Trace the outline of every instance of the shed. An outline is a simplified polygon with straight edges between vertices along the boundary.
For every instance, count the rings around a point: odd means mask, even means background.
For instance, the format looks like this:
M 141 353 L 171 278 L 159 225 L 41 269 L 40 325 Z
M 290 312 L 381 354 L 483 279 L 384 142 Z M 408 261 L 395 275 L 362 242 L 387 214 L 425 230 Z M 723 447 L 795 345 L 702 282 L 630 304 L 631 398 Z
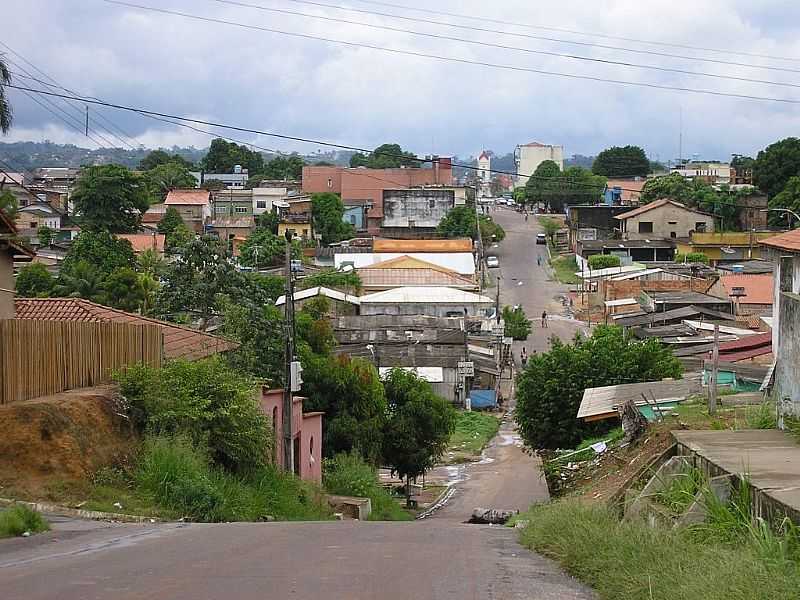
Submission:
M 638 407 L 646 407 L 652 403 L 659 405 L 673 405 L 702 390 L 701 379 L 699 373 L 680 380 L 667 380 L 648 382 L 623 384 L 585 389 L 581 403 L 576 418 L 592 421 L 618 417 L 618 409 L 630 399 L 634 401 Z M 643 399 L 642 394 L 646 395 L 648 400 Z M 644 410 L 645 416 L 648 411 Z

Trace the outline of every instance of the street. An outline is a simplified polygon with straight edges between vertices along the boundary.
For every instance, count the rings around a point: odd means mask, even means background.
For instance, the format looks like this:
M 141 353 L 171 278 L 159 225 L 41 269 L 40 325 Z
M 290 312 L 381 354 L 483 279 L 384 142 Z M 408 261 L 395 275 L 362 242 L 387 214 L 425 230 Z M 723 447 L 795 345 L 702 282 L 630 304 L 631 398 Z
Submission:
M 524 453 L 508 414 L 481 461 L 465 466 L 444 467 L 458 478 L 444 504 L 425 518 L 412 523 L 342 522 L 114 525 L 58 522 L 52 532 L 31 538 L 0 541 L 0 585 L 3 600 L 194 600 L 288 598 L 303 600 L 497 599 L 567 600 L 596 598 L 591 591 L 565 574 L 553 562 L 528 551 L 517 543 L 517 532 L 511 528 L 465 523 L 474 507 L 526 510 L 532 503 L 546 501 L 549 495 L 536 458 Z M 499 249 L 487 250 L 501 258 L 501 304 L 521 304 L 534 322 L 533 336 L 526 343 L 528 350 L 546 350 L 550 333 L 569 339 L 577 331 L 575 322 L 555 317 L 544 332 L 537 317 L 543 309 L 559 317 L 562 286 L 548 281 L 545 266 L 537 267 L 535 253 L 546 255 L 546 247 L 535 245 L 536 221 L 532 216 L 526 224 L 523 216 L 507 209 L 492 213 L 509 234 Z

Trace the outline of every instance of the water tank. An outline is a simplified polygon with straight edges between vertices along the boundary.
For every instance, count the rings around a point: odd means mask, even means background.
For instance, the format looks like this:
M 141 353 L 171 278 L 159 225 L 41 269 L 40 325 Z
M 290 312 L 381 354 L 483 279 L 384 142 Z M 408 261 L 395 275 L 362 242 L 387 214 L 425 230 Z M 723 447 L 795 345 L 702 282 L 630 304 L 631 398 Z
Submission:
M 242 172 L 242 166 L 237 164 L 238 165 L 234 165 L 233 171 L 234 169 L 234 174 L 241 174 Z
M 730 266 L 733 273 L 738 274 L 742 274 L 744 270 L 744 265 L 740 264 L 735 264 Z

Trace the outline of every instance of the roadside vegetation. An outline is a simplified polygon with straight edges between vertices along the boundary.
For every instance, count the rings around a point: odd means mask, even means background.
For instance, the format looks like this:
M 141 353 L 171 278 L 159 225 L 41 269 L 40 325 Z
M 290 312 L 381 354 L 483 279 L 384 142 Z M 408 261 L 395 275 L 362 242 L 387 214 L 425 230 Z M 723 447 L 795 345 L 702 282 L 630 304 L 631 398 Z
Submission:
M 460 411 L 457 415 L 454 431 L 450 438 L 446 455 L 448 463 L 454 463 L 465 462 L 480 455 L 483 449 L 497 433 L 500 423 L 499 418 L 491 413 L 472 411 Z
M 550 262 L 556 279 L 561 283 L 566 284 L 576 284 L 578 281 L 578 277 L 574 274 L 580 270 L 574 255 L 570 255 L 568 256 L 562 256 L 553 258 Z
M 48 523 L 39 513 L 24 505 L 18 504 L 2 510 L 0 510 L 0 538 L 9 537 L 18 537 L 26 534 L 30 535 L 47 531 L 51 528 Z
M 517 341 L 523 341 L 527 339 L 532 330 L 531 323 L 524 311 L 520 306 L 515 307 L 505 306 L 502 311 L 502 315 L 505 325 L 505 336 L 511 337 Z

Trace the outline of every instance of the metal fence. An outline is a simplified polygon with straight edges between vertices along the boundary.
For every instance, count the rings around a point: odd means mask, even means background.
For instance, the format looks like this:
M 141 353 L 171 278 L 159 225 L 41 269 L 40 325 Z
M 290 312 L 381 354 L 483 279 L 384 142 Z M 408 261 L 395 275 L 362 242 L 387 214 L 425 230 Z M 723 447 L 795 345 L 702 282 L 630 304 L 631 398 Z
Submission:
M 109 381 L 114 369 L 141 362 L 156 366 L 161 366 L 163 353 L 163 333 L 157 325 L 34 320 L 0 320 L 0 405 L 81 387 L 97 385 Z

